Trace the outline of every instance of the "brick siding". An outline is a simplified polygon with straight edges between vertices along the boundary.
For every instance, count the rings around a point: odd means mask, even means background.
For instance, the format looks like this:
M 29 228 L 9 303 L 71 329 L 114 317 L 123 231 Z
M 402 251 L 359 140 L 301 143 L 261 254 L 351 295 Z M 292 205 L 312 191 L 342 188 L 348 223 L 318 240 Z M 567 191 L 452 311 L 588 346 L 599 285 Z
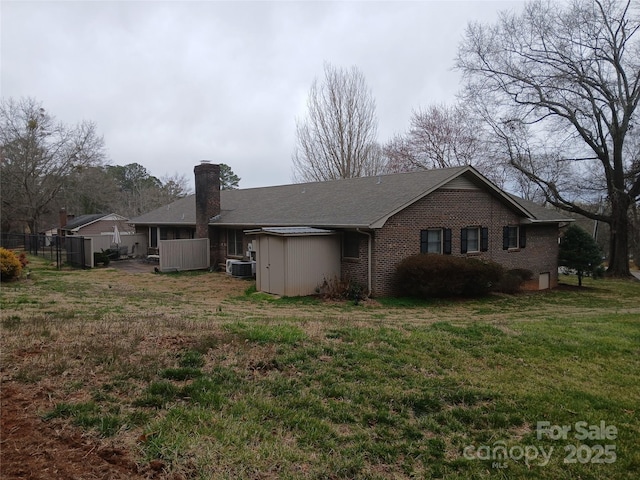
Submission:
M 366 289 L 368 282 L 368 237 L 363 234 L 359 234 L 359 255 L 357 259 L 351 258 L 342 258 L 341 265 L 342 279 L 361 285 Z
M 484 190 L 439 190 L 411 205 L 388 220 L 383 228 L 375 231 L 373 243 L 372 294 L 376 296 L 402 295 L 394 290 L 393 278 L 396 266 L 403 258 L 420 253 L 420 230 L 432 228 L 448 228 L 452 230 L 452 256 L 467 256 L 494 261 L 501 264 L 506 268 L 525 268 L 534 272 L 534 279 L 528 286 L 537 288 L 538 276 L 542 273 L 549 273 L 551 287 L 557 286 L 558 229 L 556 225 L 526 225 L 527 246 L 521 249 L 503 250 L 503 227 L 509 225 L 519 225 L 524 219 Z M 487 227 L 489 235 L 488 252 L 461 254 L 460 231 L 467 227 Z M 348 274 L 352 280 L 367 284 L 367 238 L 363 235 L 361 246 L 361 257 L 357 265 L 343 261 L 343 276 Z

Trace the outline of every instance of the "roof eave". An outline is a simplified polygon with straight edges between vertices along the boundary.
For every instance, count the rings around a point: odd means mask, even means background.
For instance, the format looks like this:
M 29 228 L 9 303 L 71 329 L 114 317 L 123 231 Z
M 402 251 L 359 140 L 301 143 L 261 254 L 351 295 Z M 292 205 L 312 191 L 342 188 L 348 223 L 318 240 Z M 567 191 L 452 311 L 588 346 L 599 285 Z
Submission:
M 195 228 L 196 227 L 195 223 L 191 222 L 162 222 L 154 221 L 156 222 L 149 221 L 147 222 L 126 222 L 131 225 L 150 226 L 187 226 Z
M 554 224 L 574 222 L 575 220 L 576 219 L 570 218 L 548 219 L 540 219 L 528 218 L 523 221 L 524 224 Z
M 346 229 L 371 228 L 366 224 L 333 224 L 311 223 L 308 222 L 304 223 L 290 223 L 282 222 L 253 224 L 225 222 L 218 222 L 214 223 L 209 223 L 209 226 L 215 227 L 236 228 L 256 229 L 274 227 L 311 227 L 329 229 L 329 228 Z

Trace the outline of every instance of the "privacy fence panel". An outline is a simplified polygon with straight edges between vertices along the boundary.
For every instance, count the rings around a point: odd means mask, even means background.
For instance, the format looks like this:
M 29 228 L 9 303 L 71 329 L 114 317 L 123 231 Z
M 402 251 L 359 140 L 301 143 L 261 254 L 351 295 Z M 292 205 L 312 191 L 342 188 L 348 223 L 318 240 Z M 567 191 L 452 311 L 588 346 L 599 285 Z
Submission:
M 210 268 L 210 255 L 209 238 L 199 239 L 165 240 L 159 241 L 159 254 L 160 258 L 159 265 L 160 272 L 194 270 L 201 270 Z

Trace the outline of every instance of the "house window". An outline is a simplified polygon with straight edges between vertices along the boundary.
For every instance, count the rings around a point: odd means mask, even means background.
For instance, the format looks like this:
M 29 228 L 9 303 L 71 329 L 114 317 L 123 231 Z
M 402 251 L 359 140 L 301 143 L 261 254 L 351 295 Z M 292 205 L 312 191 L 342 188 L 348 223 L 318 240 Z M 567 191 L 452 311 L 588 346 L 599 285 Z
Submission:
M 503 226 L 503 250 L 525 248 L 526 244 L 526 230 L 524 226 Z
M 227 254 L 230 256 L 244 256 L 243 245 L 243 234 L 242 230 L 237 230 L 233 229 L 227 231 Z
M 156 227 L 150 227 L 150 242 L 149 246 L 152 248 L 157 248 L 158 246 L 158 228 Z
M 461 253 L 472 253 L 488 251 L 488 228 L 484 227 L 470 227 L 461 229 Z
M 420 245 L 420 253 L 451 254 L 451 229 L 427 229 L 425 230 L 421 230 Z
M 343 236 L 343 257 L 346 258 L 358 259 L 360 255 L 360 234 L 353 232 L 345 232 Z

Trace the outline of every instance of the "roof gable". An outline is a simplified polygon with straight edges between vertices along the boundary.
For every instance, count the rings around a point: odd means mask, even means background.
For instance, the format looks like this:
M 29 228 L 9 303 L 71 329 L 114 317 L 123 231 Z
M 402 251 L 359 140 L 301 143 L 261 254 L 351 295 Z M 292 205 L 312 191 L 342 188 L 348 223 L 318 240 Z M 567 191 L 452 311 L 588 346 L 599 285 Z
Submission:
M 65 225 L 61 230 L 70 231 L 76 231 L 82 228 L 99 221 L 117 221 L 128 220 L 124 217 L 113 213 L 110 214 L 88 214 L 79 216 L 74 218 Z

